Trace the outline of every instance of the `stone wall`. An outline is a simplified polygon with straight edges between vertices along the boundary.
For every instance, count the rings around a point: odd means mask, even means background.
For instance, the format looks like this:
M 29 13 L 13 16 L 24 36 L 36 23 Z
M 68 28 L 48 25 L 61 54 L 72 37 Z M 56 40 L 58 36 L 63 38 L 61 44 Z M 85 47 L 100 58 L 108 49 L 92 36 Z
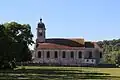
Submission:
M 99 63 L 100 61 L 99 53 L 98 51 L 97 53 L 95 48 L 84 48 L 86 49 L 73 50 L 57 50 L 59 49 L 53 50 L 48 50 L 50 49 L 46 50 L 48 49 L 44 50 L 36 50 L 35 55 L 34 53 L 35 58 L 33 60 L 34 63 L 40 63 L 53 64 L 68 65 L 82 65 L 86 64 L 84 65 L 89 64 L 94 64 L 95 65 Z M 79 52 L 80 50 L 82 53 L 82 58 L 79 58 L 78 54 Z M 50 53 L 50 58 L 47 58 L 47 51 L 51 52 Z M 54 53 L 55 55 L 55 51 L 57 51 L 58 57 L 59 58 L 55 58 Z M 62 57 L 63 51 L 65 51 L 66 57 L 64 58 Z M 41 51 L 41 58 L 38 58 L 38 52 Z M 71 58 L 71 51 L 73 51 L 74 55 L 74 58 Z M 92 52 L 92 56 L 90 59 L 89 56 L 89 52 Z

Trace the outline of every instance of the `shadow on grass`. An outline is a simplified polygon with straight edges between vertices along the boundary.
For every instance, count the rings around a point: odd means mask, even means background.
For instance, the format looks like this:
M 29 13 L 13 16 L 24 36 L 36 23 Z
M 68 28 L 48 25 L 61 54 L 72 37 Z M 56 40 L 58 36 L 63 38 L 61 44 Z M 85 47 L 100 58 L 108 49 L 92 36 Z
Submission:
M 44 79 L 42 80 L 55 79 L 59 79 L 66 80 L 70 79 L 68 80 L 73 79 L 109 79 L 116 78 L 120 78 L 120 77 L 112 76 L 109 75 L 111 74 L 106 73 L 90 72 L 85 71 L 81 69 L 82 70 L 67 70 L 63 69 L 65 70 L 57 69 L 19 69 L 17 70 L 12 70 L 4 71 L 0 71 L 0 79 L 1 77 L 5 78 L 7 75 L 7 78 L 21 79 L 22 78 L 26 79 L 26 78 L 30 80 L 33 79 L 42 79 L 40 80 Z

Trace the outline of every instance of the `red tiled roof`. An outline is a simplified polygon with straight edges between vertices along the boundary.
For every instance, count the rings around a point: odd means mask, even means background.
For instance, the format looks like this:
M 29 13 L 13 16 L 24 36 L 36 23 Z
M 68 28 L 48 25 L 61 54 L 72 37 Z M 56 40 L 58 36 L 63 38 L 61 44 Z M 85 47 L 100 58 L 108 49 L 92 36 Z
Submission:
M 85 48 L 83 47 L 73 47 L 62 45 L 51 43 L 39 43 L 37 48 L 40 49 L 76 49 Z
M 72 38 L 74 39 L 70 39 L 56 38 L 48 38 L 50 39 L 45 39 L 47 40 L 43 43 L 38 43 L 36 47 L 36 48 L 41 49 L 75 49 L 88 48 L 99 48 L 100 50 L 100 48 L 97 44 L 96 42 L 84 42 L 84 39 L 78 38 L 76 39 Z
M 78 38 L 76 39 L 72 38 L 74 39 L 70 39 L 58 38 L 48 38 L 50 39 L 46 39 L 46 43 L 52 43 L 60 45 L 68 46 L 73 47 L 83 47 L 84 45 L 84 39 Z

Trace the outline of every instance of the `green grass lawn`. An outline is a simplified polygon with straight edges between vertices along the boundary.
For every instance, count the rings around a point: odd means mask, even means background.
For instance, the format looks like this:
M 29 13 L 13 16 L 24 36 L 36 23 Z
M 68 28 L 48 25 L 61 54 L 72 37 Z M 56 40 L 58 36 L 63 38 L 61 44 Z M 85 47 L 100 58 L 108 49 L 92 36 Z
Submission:
M 120 68 L 102 68 L 86 67 L 58 67 L 42 66 L 20 66 L 14 70 L 0 70 L 0 79 L 4 79 L 8 80 L 9 79 L 11 80 L 16 79 L 14 80 L 18 79 L 23 80 L 21 79 L 28 80 L 84 80 L 82 79 L 90 80 L 94 80 L 92 79 L 97 80 L 120 80 Z

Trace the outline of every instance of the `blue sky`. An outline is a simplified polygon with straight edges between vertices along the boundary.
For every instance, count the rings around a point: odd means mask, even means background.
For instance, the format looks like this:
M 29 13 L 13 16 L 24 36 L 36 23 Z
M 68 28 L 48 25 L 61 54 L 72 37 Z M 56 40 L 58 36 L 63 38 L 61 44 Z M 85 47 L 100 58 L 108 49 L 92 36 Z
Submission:
M 46 32 L 47 38 L 53 37 L 68 38 L 83 38 L 86 40 L 98 41 L 99 40 L 114 39 L 120 38 L 120 0 L 1 0 L 0 3 L 0 23 L 2 23 L 10 21 L 15 21 L 19 23 L 21 23 L 30 24 L 32 28 L 32 31 L 34 35 L 34 40 L 36 37 L 36 30 L 37 24 L 41 16 L 43 18 L 43 22 L 45 23 L 47 31 Z

